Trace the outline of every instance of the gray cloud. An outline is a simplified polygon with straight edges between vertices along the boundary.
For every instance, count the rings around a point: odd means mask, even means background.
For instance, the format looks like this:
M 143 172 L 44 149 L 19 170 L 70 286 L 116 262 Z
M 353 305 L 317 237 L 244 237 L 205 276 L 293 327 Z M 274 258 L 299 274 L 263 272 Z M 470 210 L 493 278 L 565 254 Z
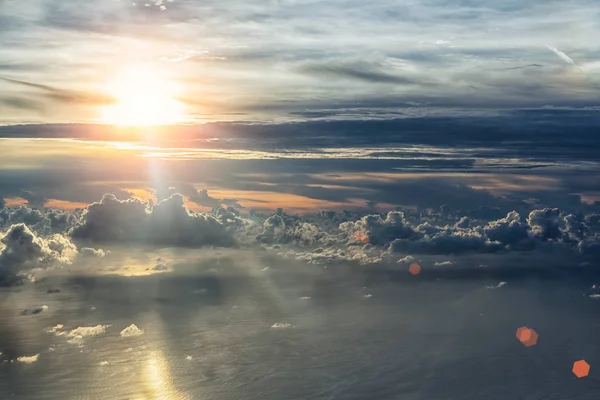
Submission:
M 413 78 L 384 70 L 383 66 L 377 63 L 361 61 L 349 62 L 339 62 L 331 61 L 317 63 L 307 64 L 300 67 L 301 72 L 327 79 L 352 79 L 371 83 L 388 84 L 416 84 L 418 81 Z
M 240 246 L 251 249 L 266 248 L 288 257 L 311 263 L 332 263 L 342 261 L 363 264 L 391 263 L 404 255 L 428 255 L 505 254 L 539 249 L 570 254 L 574 260 L 597 260 L 600 240 L 596 214 L 574 215 L 555 208 L 537 209 L 530 212 L 526 219 L 514 211 L 501 218 L 493 220 L 474 219 L 454 214 L 391 211 L 385 214 L 372 214 L 323 212 L 314 215 L 292 216 L 280 211 L 273 215 L 245 214 L 219 208 L 210 213 L 194 213 L 186 209 L 181 194 L 175 194 L 153 206 L 137 199 L 121 200 L 106 194 L 100 202 L 91 204 L 82 215 L 59 219 L 70 224 L 69 235 L 62 235 L 43 230 L 44 224 L 32 220 L 30 225 L 18 224 L 10 226 L 1 243 L 5 246 L 0 255 L 0 267 L 5 284 L 16 283 L 23 272 L 37 266 L 48 266 L 54 263 L 70 263 L 77 255 L 80 259 L 105 257 L 108 251 L 86 247 L 88 243 L 112 247 L 127 244 L 184 247 L 219 246 L 225 247 Z M 56 219 L 56 211 L 51 210 L 42 216 L 44 222 Z M 69 236 L 82 247 L 77 251 Z
M 35 234 L 24 224 L 14 224 L 0 237 L 0 243 L 5 247 L 0 250 L 0 285 L 10 285 L 21 282 L 23 278 L 23 273 L 33 268 L 71 262 L 76 250 L 71 242 L 62 236 L 55 235 L 44 238 L 39 237 Z
M 203 206 L 212 207 L 216 207 L 220 206 L 220 201 L 210 196 L 207 190 L 203 189 L 197 191 L 193 186 L 185 184 L 178 184 L 174 190 L 186 197 L 191 201 L 199 205 Z
M 227 227 L 212 215 L 193 213 L 186 209 L 183 203 L 183 197 L 178 193 L 152 206 L 137 199 L 119 200 L 113 195 L 105 195 L 100 202 L 91 204 L 84 212 L 81 218 L 81 223 L 74 227 L 71 232 L 73 239 L 83 243 L 121 243 L 134 242 L 168 246 L 199 246 L 208 245 L 229 247 L 234 245 L 233 233 L 228 231 Z
M 41 84 L 25 81 L 0 77 L 0 80 L 8 83 L 35 89 L 39 90 L 44 96 L 57 101 L 71 103 L 77 103 L 97 105 L 110 104 L 114 103 L 115 99 L 108 95 L 104 94 L 58 88 L 50 85 Z

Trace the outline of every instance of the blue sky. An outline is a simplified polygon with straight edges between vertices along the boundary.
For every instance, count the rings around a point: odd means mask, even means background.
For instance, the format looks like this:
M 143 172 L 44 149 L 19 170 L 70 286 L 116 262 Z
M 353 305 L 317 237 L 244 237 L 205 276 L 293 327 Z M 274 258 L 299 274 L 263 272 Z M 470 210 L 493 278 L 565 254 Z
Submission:
M 594 1 L 391 1 L 367 2 L 335 0 L 326 2 L 308 1 L 170 1 L 137 2 L 106 0 L 92 2 L 35 0 L 25 2 L 4 0 L 0 9 L 0 104 L 0 122 L 7 124 L 27 122 L 97 122 L 103 106 L 110 102 L 106 84 L 127 65 L 151 64 L 182 87 L 180 97 L 187 107 L 186 121 L 243 120 L 277 121 L 318 116 L 352 118 L 396 116 L 400 112 L 416 115 L 436 113 L 485 112 L 506 108 L 569 107 L 596 107 L 600 69 L 600 46 L 593 40 L 600 32 L 600 11 Z

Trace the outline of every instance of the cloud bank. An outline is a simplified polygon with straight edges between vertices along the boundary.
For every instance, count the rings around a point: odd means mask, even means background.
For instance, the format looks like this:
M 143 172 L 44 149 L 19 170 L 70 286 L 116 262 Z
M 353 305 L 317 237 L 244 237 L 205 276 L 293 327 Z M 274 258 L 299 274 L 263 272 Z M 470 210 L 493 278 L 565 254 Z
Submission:
M 60 267 L 80 261 L 101 259 L 111 255 L 107 249 L 113 246 L 143 245 L 155 248 L 174 247 L 198 248 L 203 247 L 237 247 L 272 252 L 314 264 L 328 264 L 336 262 L 348 262 L 365 265 L 384 263 L 408 264 L 420 256 L 459 256 L 471 254 L 501 255 L 551 249 L 568 253 L 584 262 L 598 262 L 600 255 L 600 218 L 597 213 L 583 214 L 568 213 L 558 208 L 534 209 L 524 216 L 514 210 L 500 219 L 476 218 L 441 212 L 391 211 L 386 213 L 361 215 L 356 213 L 324 212 L 308 215 L 289 215 L 281 210 L 272 215 L 245 214 L 235 209 L 214 208 L 212 212 L 198 213 L 186 209 L 181 194 L 174 194 L 156 204 L 133 198 L 119 201 L 114 195 L 106 194 L 99 202 L 93 203 L 81 212 L 61 214 L 61 220 L 69 221 L 61 233 L 53 233 L 39 220 L 46 221 L 56 217 L 56 211 L 50 210 L 31 220 L 32 225 L 5 223 L 2 228 L 0 256 L 0 278 L 3 286 L 21 282 L 29 271 L 39 268 Z M 33 214 L 26 206 L 4 210 L 9 222 L 20 216 Z M 152 270 L 165 272 L 172 268 L 160 257 Z M 454 262 L 446 259 L 436 259 L 435 266 L 450 268 Z

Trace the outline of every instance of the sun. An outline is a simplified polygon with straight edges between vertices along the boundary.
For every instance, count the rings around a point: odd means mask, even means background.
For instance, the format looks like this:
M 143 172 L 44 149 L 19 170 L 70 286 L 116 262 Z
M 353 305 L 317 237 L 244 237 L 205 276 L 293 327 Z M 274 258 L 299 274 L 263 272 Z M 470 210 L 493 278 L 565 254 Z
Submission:
M 129 126 L 144 126 L 167 125 L 185 122 L 185 105 L 176 99 L 179 90 L 176 84 L 168 79 L 162 71 L 147 65 L 136 65 L 125 68 L 118 73 L 116 77 L 107 84 L 106 91 L 115 98 L 115 103 L 102 109 L 101 122 L 114 125 Z

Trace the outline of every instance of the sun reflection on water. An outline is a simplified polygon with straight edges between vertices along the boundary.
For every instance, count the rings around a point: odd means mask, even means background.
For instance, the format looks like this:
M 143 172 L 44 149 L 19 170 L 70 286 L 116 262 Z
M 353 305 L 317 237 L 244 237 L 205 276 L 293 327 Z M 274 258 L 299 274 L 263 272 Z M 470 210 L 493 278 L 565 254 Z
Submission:
M 142 375 L 143 395 L 135 400 L 188 400 L 189 396 L 180 393 L 174 386 L 167 362 L 161 351 L 155 351 L 150 356 L 143 367 Z

